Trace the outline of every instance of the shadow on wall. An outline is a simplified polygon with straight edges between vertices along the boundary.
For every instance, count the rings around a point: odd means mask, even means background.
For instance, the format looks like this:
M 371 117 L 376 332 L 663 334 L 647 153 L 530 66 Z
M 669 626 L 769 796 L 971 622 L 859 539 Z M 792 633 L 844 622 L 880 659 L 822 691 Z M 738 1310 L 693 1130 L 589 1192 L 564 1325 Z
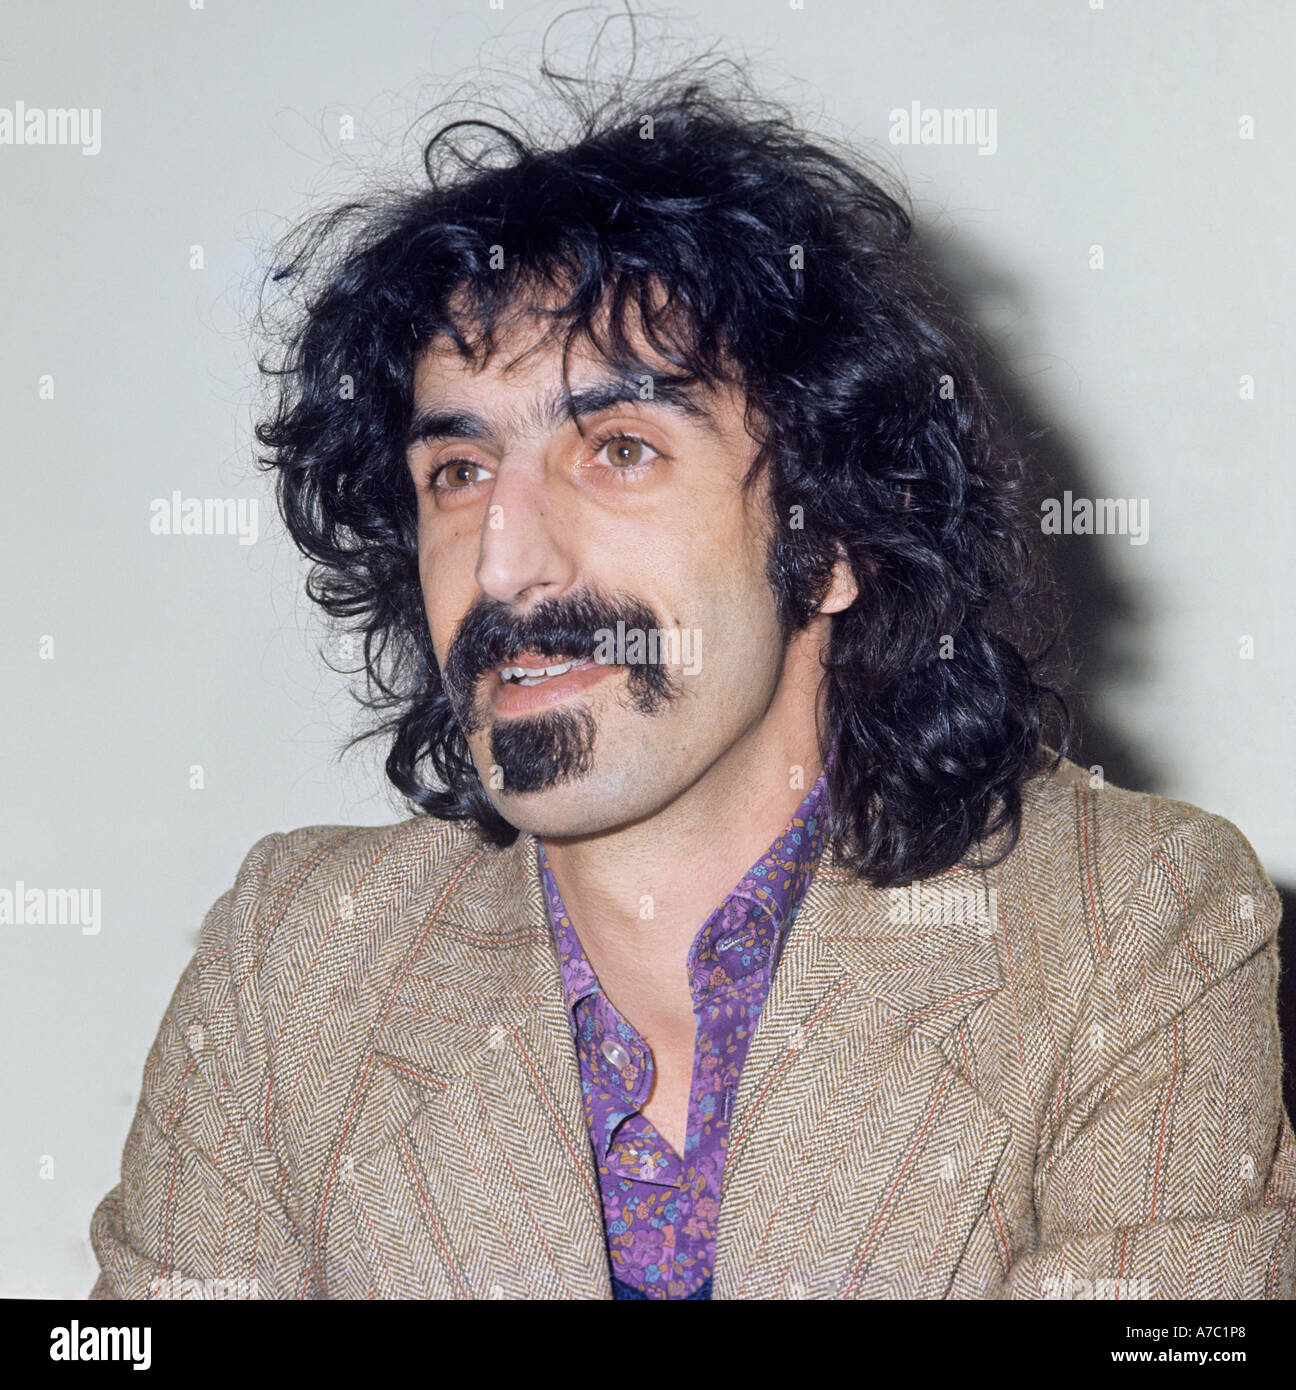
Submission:
M 1112 714 L 1116 690 L 1134 685 L 1147 676 L 1144 635 L 1155 625 L 1157 614 L 1138 602 L 1111 563 L 1107 547 L 1087 536 L 1045 537 L 1045 552 L 1055 577 L 1066 629 L 1063 647 L 1043 668 L 1046 678 L 1064 692 L 1074 717 L 1071 760 L 1085 767 L 1100 765 L 1106 781 L 1131 789 L 1156 792 L 1165 787 L 1164 777 L 1145 750 L 1132 745 L 1118 732 L 1121 721 Z M 1013 351 L 992 324 L 1029 322 L 1032 307 L 1021 285 L 960 236 L 935 241 L 919 227 L 915 238 L 920 256 L 949 295 L 950 306 L 966 322 L 977 326 L 980 376 L 1032 468 L 1036 502 L 1069 488 L 1075 497 L 1096 497 L 1100 485 L 1078 441 L 1048 420 L 1042 400 L 1033 394 L 1027 381 L 1007 368 Z M 1284 1053 L 1283 1091 L 1288 1117 L 1296 1117 L 1296 888 L 1275 883 L 1283 904 L 1278 946 L 1282 965 L 1278 994 L 1278 1014 Z M 1043 370 L 1054 364 L 1042 358 Z

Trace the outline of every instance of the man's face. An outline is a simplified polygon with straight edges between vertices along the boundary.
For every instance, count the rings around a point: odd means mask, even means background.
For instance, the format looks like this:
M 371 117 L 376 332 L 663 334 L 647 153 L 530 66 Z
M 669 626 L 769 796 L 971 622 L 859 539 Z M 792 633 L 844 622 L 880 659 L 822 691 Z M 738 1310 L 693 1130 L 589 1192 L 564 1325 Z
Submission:
M 780 688 L 785 656 L 776 603 L 764 571 L 772 525 L 763 484 L 744 496 L 739 486 L 757 448 L 744 427 L 741 393 L 690 388 L 687 409 L 657 383 L 650 397 L 639 373 L 621 376 L 585 344 L 568 358 L 568 380 L 579 409 L 578 423 L 563 410 L 561 347 L 540 341 L 532 319 L 523 317 L 481 370 L 438 341 L 416 363 L 409 463 L 418 498 L 421 582 L 435 655 L 483 785 L 502 816 L 521 829 L 555 837 L 595 835 L 658 814 L 718 762 L 762 725 Z M 670 370 L 645 351 L 645 372 Z M 519 684 L 502 666 L 532 671 Z

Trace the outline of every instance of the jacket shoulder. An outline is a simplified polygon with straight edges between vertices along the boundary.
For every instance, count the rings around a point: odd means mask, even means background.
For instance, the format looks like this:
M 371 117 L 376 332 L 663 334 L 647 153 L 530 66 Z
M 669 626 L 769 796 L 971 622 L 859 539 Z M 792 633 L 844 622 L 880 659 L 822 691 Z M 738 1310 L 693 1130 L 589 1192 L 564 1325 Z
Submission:
M 287 892 L 291 893 L 312 880 L 325 885 L 354 870 L 394 856 L 429 855 L 433 863 L 480 845 L 480 838 L 469 825 L 418 815 L 393 824 L 366 826 L 334 824 L 311 825 L 265 835 L 253 844 L 243 859 L 237 878 L 264 899 Z
M 473 826 L 417 815 L 396 824 L 375 826 L 313 825 L 265 835 L 246 852 L 231 888 L 214 904 L 204 921 L 197 959 L 199 972 L 252 983 L 259 1006 L 269 1015 L 276 1013 L 276 1002 L 295 996 L 302 977 L 326 978 L 330 958 L 347 960 L 353 978 L 362 975 L 350 958 L 365 950 L 363 938 L 399 951 L 398 935 L 409 930 L 410 906 L 444 882 L 454 882 L 459 868 L 481 850 L 482 840 Z
M 1015 847 L 992 872 L 997 897 L 995 942 L 1004 988 L 988 1018 L 987 1053 L 995 1091 L 1024 1134 L 1054 1135 L 1060 1113 L 1095 1086 L 1118 1054 L 1147 1060 L 1139 1050 L 1185 1015 L 1200 1019 L 1228 1018 L 1234 987 L 1220 983 L 1243 970 L 1272 1013 L 1280 903 L 1249 841 L 1231 821 L 1186 801 L 1122 787 L 1066 760 L 1055 771 L 1030 778 L 1024 787 L 1021 831 Z
M 1020 843 L 1026 859 L 1043 855 L 1054 857 L 1058 867 L 1090 865 L 1107 871 L 1108 904 L 1126 901 L 1143 877 L 1160 866 L 1181 866 L 1195 878 L 1205 873 L 1217 878 L 1242 876 L 1250 879 L 1261 896 L 1276 895 L 1249 840 L 1231 820 L 1191 803 L 1167 796 L 1124 788 L 1106 780 L 1099 769 L 1087 769 L 1063 758 L 1054 772 L 1046 771 L 1028 780 L 1023 789 L 1023 816 Z M 1066 845 L 1068 850 L 1058 858 L 1059 846 Z
M 1055 772 L 1034 777 L 1024 787 L 1022 829 L 1018 845 L 1004 863 L 1006 891 L 1030 906 L 1031 930 L 1045 953 L 1070 962 L 1069 983 L 1106 970 L 1128 990 L 1143 989 L 1151 972 L 1170 970 L 1179 1004 L 1247 960 L 1276 936 L 1282 904 L 1249 841 L 1231 820 L 1179 799 L 1120 787 L 1066 760 Z

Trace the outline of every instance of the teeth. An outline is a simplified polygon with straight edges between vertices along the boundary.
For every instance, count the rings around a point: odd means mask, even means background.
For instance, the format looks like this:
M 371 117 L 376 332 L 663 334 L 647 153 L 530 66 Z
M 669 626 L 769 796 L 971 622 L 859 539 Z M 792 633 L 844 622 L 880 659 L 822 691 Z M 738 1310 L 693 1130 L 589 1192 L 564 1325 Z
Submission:
M 502 681 L 530 686 L 537 684 L 544 680 L 565 674 L 577 663 L 570 661 L 541 668 L 529 668 L 517 666 L 506 666 L 498 668 Z

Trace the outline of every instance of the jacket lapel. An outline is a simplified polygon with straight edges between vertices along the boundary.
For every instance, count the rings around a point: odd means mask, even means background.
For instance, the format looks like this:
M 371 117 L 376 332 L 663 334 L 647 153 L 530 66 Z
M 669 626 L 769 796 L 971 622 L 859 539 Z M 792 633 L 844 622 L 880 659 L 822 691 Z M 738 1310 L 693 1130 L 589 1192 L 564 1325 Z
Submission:
M 536 870 L 534 837 L 523 835 L 507 850 L 475 849 L 459 880 L 429 911 L 374 1038 L 359 1133 L 368 1115 L 369 1142 L 356 1142 L 342 1191 L 358 1208 L 354 1227 L 381 1297 L 611 1298 L 596 1171 L 584 1119 L 578 1067 Z
M 937 1298 L 948 1294 L 971 1230 L 980 1219 L 1010 1135 L 1009 1121 L 979 1094 L 972 1080 L 970 1028 L 1002 985 L 994 939 L 996 898 L 987 874 L 959 869 L 901 890 L 876 890 L 824 861 L 792 927 L 741 1076 L 730 1136 L 718 1229 L 713 1294 L 714 1298 Z

